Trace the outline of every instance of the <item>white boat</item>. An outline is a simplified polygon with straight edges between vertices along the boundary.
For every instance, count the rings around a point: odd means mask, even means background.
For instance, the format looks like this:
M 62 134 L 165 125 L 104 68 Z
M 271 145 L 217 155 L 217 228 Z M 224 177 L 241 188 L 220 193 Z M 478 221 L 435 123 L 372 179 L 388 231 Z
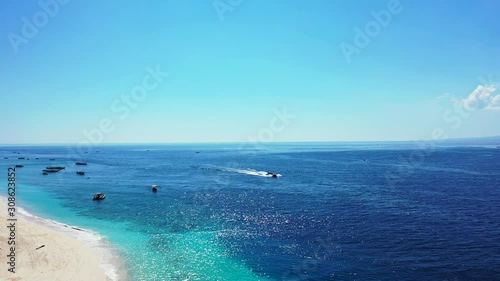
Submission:
M 102 193 L 97 193 L 93 196 L 93 200 L 102 200 L 106 198 L 106 194 Z

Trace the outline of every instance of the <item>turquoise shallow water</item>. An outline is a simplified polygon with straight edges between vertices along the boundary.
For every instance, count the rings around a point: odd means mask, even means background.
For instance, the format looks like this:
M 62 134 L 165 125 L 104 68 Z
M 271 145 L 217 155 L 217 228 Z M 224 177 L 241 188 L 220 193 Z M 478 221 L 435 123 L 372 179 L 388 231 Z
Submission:
M 70 154 L 65 146 L 34 147 L 0 147 L 0 168 L 6 171 L 8 166 L 21 163 L 26 167 L 18 170 L 18 201 L 30 212 L 43 217 L 92 230 L 104 236 L 121 254 L 128 267 L 127 274 L 131 280 L 490 280 L 499 279 L 500 211 L 500 150 L 492 146 L 453 146 L 441 147 L 429 153 L 417 165 L 404 161 L 417 150 L 411 143 L 276 144 L 259 151 L 241 151 L 238 145 L 129 145 L 97 147 L 85 154 Z M 66 169 L 57 174 L 41 175 L 41 170 L 50 165 L 64 165 Z M 90 199 L 95 192 L 106 192 L 107 198 L 99 203 Z M 284 175 L 276 179 L 264 176 L 269 169 Z M 150 191 L 152 183 L 161 186 L 157 194 Z M 87 161 L 89 166 L 74 166 L 75 161 Z M 86 176 L 78 176 L 75 172 L 82 169 L 86 171 Z M 18 160 L 19 155 L 32 160 Z
M 217 231 L 197 231 L 181 233 L 162 233 L 157 231 L 144 229 L 132 222 L 108 220 L 80 215 L 79 210 L 64 205 L 64 201 L 58 199 L 56 195 L 44 192 L 40 186 L 21 184 L 18 189 L 19 206 L 23 207 L 28 212 L 47 219 L 91 230 L 103 236 L 113 245 L 118 245 L 119 254 L 126 257 L 120 256 L 118 261 L 109 260 L 111 266 L 120 267 L 125 259 L 129 268 L 118 268 L 126 271 L 118 274 L 117 280 L 124 280 L 128 279 L 137 280 L 263 280 L 256 277 L 244 264 L 232 259 L 229 253 L 217 242 L 218 236 Z

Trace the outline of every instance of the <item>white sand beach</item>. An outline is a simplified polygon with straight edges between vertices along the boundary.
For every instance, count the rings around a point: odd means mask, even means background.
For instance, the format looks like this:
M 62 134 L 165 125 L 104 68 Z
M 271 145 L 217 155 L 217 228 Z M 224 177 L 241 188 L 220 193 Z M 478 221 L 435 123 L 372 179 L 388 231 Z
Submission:
M 17 213 L 15 227 L 15 273 L 9 272 L 9 261 L 10 247 L 14 246 L 8 244 L 11 233 L 8 227 L 12 221 L 8 221 L 7 202 L 4 197 L 0 197 L 0 272 L 1 280 L 15 281 L 24 280 L 34 281 L 39 280 L 63 281 L 72 280 L 85 280 L 106 281 L 111 279 L 107 277 L 105 271 L 100 265 L 103 253 L 80 240 L 76 236 L 57 229 L 57 225 L 36 217 L 27 217 Z M 69 231 L 79 231 L 71 229 Z

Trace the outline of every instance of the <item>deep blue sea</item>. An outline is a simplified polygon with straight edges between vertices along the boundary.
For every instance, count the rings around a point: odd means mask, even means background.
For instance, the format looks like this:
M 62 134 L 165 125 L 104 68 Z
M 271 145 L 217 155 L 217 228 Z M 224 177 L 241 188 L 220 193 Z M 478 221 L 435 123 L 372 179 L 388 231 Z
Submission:
M 36 215 L 92 230 L 103 236 L 120 251 L 131 280 L 457 280 L 500 280 L 500 150 L 494 145 L 446 145 L 423 150 L 412 143 L 289 143 L 266 145 L 257 149 L 242 149 L 238 144 L 105 145 L 94 147 L 86 153 L 76 153 L 73 146 L 0 146 L 0 166 L 7 182 L 7 167 L 17 164 L 26 166 L 17 170 L 18 193 L 16 198 L 24 208 Z M 42 175 L 41 170 L 50 165 L 61 165 L 67 168 L 56 174 Z M 92 194 L 103 191 L 108 197 L 102 201 L 92 201 Z M 279 178 L 265 177 L 265 171 L 274 171 L 280 174 Z M 88 161 L 88 166 L 74 166 L 76 161 Z M 160 186 L 157 194 L 150 191 L 153 184 Z M 85 170 L 86 176 L 76 175 L 76 170 Z M 5 195 L 6 187 L 0 194 Z

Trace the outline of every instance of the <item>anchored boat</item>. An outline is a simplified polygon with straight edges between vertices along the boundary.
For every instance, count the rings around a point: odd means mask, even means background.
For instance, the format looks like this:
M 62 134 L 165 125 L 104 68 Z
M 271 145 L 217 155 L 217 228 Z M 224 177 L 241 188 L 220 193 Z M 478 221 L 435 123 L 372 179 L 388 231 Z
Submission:
M 66 168 L 62 166 L 49 166 L 45 168 L 47 169 L 62 170 Z
M 97 193 L 93 196 L 93 200 L 102 200 L 106 198 L 106 194 L 102 193 Z
M 42 170 L 42 173 L 56 173 L 60 171 L 59 169 L 46 169 Z

